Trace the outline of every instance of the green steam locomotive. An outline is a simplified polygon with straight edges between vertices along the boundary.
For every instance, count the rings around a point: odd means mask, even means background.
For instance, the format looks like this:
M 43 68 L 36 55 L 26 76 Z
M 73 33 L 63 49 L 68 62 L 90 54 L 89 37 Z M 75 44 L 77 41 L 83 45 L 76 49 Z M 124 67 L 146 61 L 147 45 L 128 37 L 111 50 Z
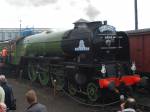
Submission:
M 129 63 L 131 62 L 129 54 L 129 42 L 128 37 L 125 32 L 121 32 L 116 31 L 115 27 L 108 25 L 106 21 L 105 22 L 97 21 L 92 22 L 82 21 L 77 21 L 73 29 L 61 31 L 49 31 L 22 38 L 18 40 L 14 46 L 14 52 L 13 52 L 11 64 L 16 65 L 19 69 L 23 71 L 23 76 L 27 76 L 31 81 L 39 81 L 43 86 L 51 83 L 53 86 L 56 82 L 56 88 L 59 90 L 66 89 L 71 95 L 75 95 L 79 93 L 86 95 L 90 101 L 96 101 L 103 96 L 100 94 L 103 90 L 107 91 L 124 90 L 120 88 L 122 84 L 126 87 L 131 87 L 139 83 L 141 79 L 139 75 L 135 73 L 136 67 L 134 63 Z M 110 95 L 113 92 L 109 92 Z

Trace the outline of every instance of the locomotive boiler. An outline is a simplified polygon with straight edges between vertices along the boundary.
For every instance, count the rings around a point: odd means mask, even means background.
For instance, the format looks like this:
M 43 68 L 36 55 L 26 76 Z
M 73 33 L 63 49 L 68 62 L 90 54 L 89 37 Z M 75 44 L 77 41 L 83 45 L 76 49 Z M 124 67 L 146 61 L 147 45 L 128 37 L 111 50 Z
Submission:
M 116 90 L 121 91 L 120 87 L 123 85 L 126 87 L 131 87 L 137 85 L 141 80 L 140 76 L 136 72 L 136 67 L 134 63 L 130 60 L 129 51 L 129 42 L 128 37 L 125 32 L 117 31 L 114 26 L 108 25 L 106 21 L 105 22 L 97 21 L 91 22 L 80 20 L 75 23 L 74 29 L 67 30 L 61 31 L 49 31 L 34 35 L 22 38 L 16 42 L 12 64 L 16 65 L 23 71 L 23 75 L 27 75 L 32 82 L 38 80 L 42 85 L 46 85 L 51 83 L 53 86 L 56 82 L 56 88 L 60 90 L 64 89 L 74 96 L 80 93 L 84 95 L 91 101 L 96 101 L 103 97 L 101 93 L 104 91 L 114 91 Z M 113 92 L 109 92 L 109 95 Z

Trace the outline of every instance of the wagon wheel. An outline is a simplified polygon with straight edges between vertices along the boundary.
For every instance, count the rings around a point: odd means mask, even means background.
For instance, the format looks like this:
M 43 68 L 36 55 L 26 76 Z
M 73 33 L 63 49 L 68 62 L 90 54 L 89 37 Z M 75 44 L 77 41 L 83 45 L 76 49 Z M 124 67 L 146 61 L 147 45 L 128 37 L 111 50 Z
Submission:
M 50 77 L 49 76 L 49 70 L 48 66 L 40 66 L 42 65 L 38 66 L 38 72 L 39 70 L 38 74 L 38 78 L 40 82 L 41 85 L 47 85 L 49 82 Z
M 96 84 L 92 83 L 89 83 L 87 86 L 87 94 L 90 101 L 97 101 L 98 97 L 98 86 L 97 88 Z
M 72 95 L 74 96 L 75 94 L 76 96 L 77 90 L 73 84 L 69 83 L 68 88 L 68 92 Z
M 28 76 L 31 81 L 35 81 L 37 78 L 37 74 L 38 76 L 36 66 L 34 63 L 29 63 L 28 66 Z

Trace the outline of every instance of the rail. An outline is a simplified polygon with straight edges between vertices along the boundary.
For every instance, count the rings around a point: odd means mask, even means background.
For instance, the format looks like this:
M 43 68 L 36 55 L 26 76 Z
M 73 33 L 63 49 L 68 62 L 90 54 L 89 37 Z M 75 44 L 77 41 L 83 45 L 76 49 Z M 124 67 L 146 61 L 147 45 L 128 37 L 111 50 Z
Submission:
M 66 95 L 76 102 L 82 105 L 86 106 L 91 107 L 92 111 L 91 109 L 91 112 L 117 112 L 120 108 L 119 104 L 120 100 L 115 101 L 110 103 L 104 104 L 91 104 L 83 102 L 76 97 L 72 96 L 67 92 L 64 90 L 63 91 L 65 95 Z M 138 102 L 137 104 L 138 112 L 150 112 L 150 106 L 142 104 L 143 103 Z
M 150 112 L 150 106 L 145 105 L 141 104 L 138 103 L 137 105 L 139 109 L 143 112 Z

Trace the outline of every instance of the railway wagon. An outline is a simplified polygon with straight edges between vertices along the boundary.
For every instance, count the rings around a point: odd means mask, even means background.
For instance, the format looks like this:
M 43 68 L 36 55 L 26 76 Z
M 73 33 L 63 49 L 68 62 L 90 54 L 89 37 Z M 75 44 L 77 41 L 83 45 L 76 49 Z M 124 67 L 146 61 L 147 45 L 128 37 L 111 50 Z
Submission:
M 104 94 L 106 98 L 113 98 L 112 95 L 117 94 L 118 96 L 126 90 L 126 88 L 134 87 L 141 82 L 141 78 L 136 72 L 136 68 L 134 63 L 130 60 L 129 43 L 129 39 L 126 33 L 121 31 L 116 31 L 115 27 L 107 24 L 107 22 L 96 21 L 90 22 L 81 20 L 76 22 L 74 28 L 69 30 L 57 31 L 45 32 L 38 34 L 22 38 L 16 41 L 13 48 L 15 48 L 14 50 L 11 64 L 16 66 L 23 75 L 28 76 L 31 81 L 39 81 L 43 86 L 48 84 L 51 82 L 52 85 L 57 84 L 56 88 L 60 90 L 66 90 L 70 95 L 75 96 L 81 94 L 87 97 L 88 101 L 95 102 L 102 99 Z
M 129 31 L 127 32 L 129 37 L 130 43 L 130 55 L 132 60 L 135 61 L 137 69 L 137 71 L 141 73 L 143 75 L 145 75 L 149 77 L 150 73 L 150 29 L 143 29 L 139 30 Z

